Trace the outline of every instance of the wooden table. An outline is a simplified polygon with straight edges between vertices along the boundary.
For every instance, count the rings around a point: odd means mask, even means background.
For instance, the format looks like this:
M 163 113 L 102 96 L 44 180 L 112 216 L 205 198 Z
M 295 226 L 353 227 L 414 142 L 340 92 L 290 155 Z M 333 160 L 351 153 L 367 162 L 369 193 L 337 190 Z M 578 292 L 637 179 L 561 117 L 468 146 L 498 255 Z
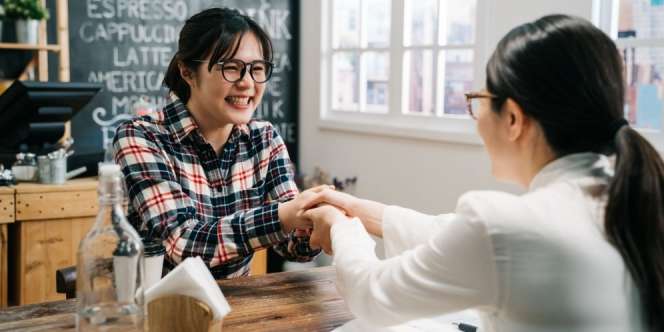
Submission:
M 220 286 L 232 309 L 231 313 L 224 319 L 223 331 L 330 331 L 353 318 L 335 288 L 335 273 L 332 267 L 323 267 L 303 271 L 279 273 L 220 281 Z M 75 319 L 76 299 L 15 307 L 0 311 L 0 331 L 75 331 Z

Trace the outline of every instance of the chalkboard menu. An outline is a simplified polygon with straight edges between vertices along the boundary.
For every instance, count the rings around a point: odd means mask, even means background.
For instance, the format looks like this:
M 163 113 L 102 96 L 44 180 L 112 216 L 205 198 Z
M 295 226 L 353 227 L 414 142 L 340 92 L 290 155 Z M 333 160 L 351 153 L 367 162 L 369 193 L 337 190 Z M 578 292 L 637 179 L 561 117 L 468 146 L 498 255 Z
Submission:
M 297 160 L 298 113 L 297 108 L 297 62 L 298 48 L 296 35 L 298 27 L 298 0 L 293 0 L 131 0 L 78 0 L 69 2 L 69 13 L 71 77 L 71 82 L 96 82 L 104 84 L 102 92 L 72 120 L 72 134 L 76 142 L 76 153 L 87 154 L 101 152 L 112 141 L 116 126 L 124 120 L 131 118 L 134 104 L 145 97 L 160 108 L 168 102 L 168 95 L 162 84 L 163 77 L 170 61 L 176 50 L 180 30 L 187 18 L 206 8 L 215 7 L 235 8 L 257 21 L 270 35 L 275 49 L 273 77 L 268 84 L 263 100 L 256 112 L 255 116 L 272 122 L 283 137 L 293 160 Z

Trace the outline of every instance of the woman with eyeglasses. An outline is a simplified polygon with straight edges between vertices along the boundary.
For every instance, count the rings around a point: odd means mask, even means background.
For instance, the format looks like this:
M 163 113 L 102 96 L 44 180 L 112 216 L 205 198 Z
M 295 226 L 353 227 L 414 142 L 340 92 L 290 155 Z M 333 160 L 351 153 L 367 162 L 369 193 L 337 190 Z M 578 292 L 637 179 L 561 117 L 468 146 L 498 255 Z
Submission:
M 501 40 L 486 66 L 486 90 L 467 94 L 470 109 L 491 160 L 494 177 L 519 184 L 528 190 L 523 196 L 493 191 L 475 191 L 462 195 L 454 213 L 433 216 L 400 207 L 386 205 L 326 189 L 305 214 L 314 221 L 312 244 L 334 254 L 339 289 L 355 316 L 383 326 L 470 308 L 479 310 L 486 331 L 534 332 L 541 331 L 664 331 L 664 163 L 655 149 L 623 119 L 625 92 L 621 57 L 613 41 L 587 20 L 555 14 L 518 26 Z M 383 238 L 387 260 L 377 260 L 369 233 Z
M 202 11 L 188 19 L 181 31 L 177 50 L 165 75 L 164 83 L 176 98 L 160 112 L 125 122 L 117 129 L 113 144 L 115 159 L 122 167 L 130 200 L 129 219 L 144 239 L 147 256 L 165 252 L 164 269 L 169 270 L 187 257 L 200 256 L 207 264 L 216 279 L 247 275 L 253 254 L 256 250 L 271 247 L 290 261 L 309 261 L 320 252 L 309 247 L 309 222 L 297 212 L 321 187 L 298 194 L 291 163 L 283 139 L 269 122 L 251 119 L 260 102 L 272 72 L 273 49 L 269 37 L 255 21 L 235 10 L 223 8 L 215 8 Z

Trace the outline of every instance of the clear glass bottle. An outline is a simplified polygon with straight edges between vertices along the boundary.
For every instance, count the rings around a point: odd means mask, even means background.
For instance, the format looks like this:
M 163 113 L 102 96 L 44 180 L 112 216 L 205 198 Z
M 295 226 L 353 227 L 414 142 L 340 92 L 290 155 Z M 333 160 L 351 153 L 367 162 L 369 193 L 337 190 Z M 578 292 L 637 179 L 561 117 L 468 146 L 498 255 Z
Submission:
M 140 237 L 126 219 L 123 207 L 124 195 L 122 174 L 118 165 L 110 163 L 102 163 L 99 167 L 99 182 L 98 186 L 99 202 L 99 212 L 94 225 L 79 245 L 77 272 L 77 297 L 79 301 L 76 321 L 78 331 L 120 331 L 124 332 L 144 330 L 144 296 L 143 292 L 144 270 L 143 246 Z

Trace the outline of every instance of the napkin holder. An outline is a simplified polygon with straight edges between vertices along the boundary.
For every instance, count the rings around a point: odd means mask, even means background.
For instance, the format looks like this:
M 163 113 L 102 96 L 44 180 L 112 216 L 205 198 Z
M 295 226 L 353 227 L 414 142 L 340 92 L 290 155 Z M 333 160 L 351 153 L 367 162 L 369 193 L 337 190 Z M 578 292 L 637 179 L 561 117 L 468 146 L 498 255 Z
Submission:
M 222 320 L 214 320 L 212 311 L 208 305 L 192 297 L 184 295 L 171 295 L 157 298 L 148 303 L 148 328 L 149 332 L 164 332 L 197 331 L 218 332 L 222 331 Z

